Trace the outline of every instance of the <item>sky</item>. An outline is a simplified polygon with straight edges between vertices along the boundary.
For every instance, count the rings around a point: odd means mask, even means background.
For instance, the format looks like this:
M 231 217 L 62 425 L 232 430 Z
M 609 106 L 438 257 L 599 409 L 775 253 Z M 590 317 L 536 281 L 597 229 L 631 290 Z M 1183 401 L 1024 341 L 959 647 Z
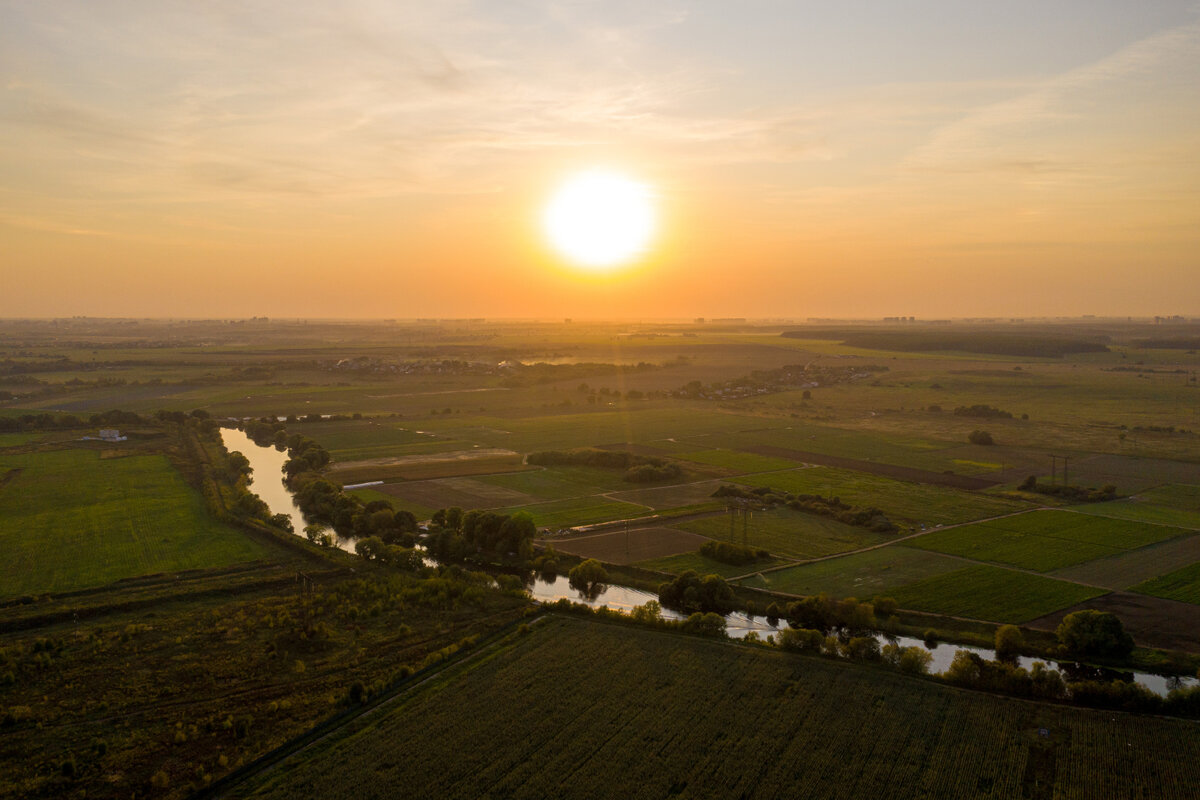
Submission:
M 377 0 L 260 2 L 0 0 L 0 316 L 609 318 L 1143 315 L 1200 315 L 1200 5 L 1195 2 L 964 2 L 574 1 Z M 547 201 L 570 176 L 598 168 L 626 175 L 647 188 L 656 214 L 655 233 L 642 255 L 610 272 L 583 271 L 553 249 L 541 225 Z

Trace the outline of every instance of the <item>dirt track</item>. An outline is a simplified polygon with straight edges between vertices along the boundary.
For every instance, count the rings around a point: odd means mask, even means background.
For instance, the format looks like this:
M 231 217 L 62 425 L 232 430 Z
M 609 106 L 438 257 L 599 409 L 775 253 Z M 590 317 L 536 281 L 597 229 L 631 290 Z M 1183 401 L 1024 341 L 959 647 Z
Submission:
M 758 445 L 739 448 L 748 452 L 800 461 L 807 463 L 859 471 L 912 482 L 970 490 L 980 490 L 999 485 L 999 481 L 969 476 L 943 473 L 871 461 L 835 456 L 768 445 Z

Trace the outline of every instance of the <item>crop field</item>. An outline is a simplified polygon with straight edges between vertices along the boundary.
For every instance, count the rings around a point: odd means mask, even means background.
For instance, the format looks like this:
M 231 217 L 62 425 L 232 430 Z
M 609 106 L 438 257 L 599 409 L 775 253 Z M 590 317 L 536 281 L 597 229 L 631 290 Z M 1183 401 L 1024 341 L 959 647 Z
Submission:
M 380 480 L 421 480 L 462 476 L 486 475 L 499 472 L 524 470 L 521 456 L 510 451 L 498 450 L 466 450 L 416 456 L 402 456 L 351 462 L 334 462 L 331 467 L 330 475 L 344 484 Z
M 622 489 L 629 489 L 637 485 L 623 480 L 623 471 L 583 466 L 554 466 L 545 468 L 534 468 L 523 472 L 483 477 L 478 480 L 495 486 L 545 500 L 566 499 Z
M 887 595 L 897 588 L 927 577 L 962 569 L 962 561 L 937 554 L 896 545 L 807 564 L 802 564 L 752 577 L 740 582 L 745 586 L 796 595 L 813 595 L 826 592 L 836 597 L 852 596 L 865 599 L 878 595 Z
M 1176 570 L 1200 560 L 1200 536 L 1192 535 L 1173 539 L 1106 558 L 1098 559 L 1052 572 L 1051 576 L 1116 590 L 1126 588 Z
M 723 502 L 718 498 L 712 498 L 713 493 L 726 481 L 711 480 L 658 487 L 609 492 L 608 496 L 618 500 L 646 505 L 656 510 L 673 509 L 691 506 L 706 506 L 723 507 Z
M 1195 563 L 1188 566 L 1133 586 L 1130 590 L 1167 599 L 1196 604 L 1200 604 L 1200 563 Z
M 622 530 L 568 537 L 549 541 L 557 551 L 587 558 L 593 558 L 607 563 L 626 564 L 665 557 L 691 553 L 708 541 L 705 537 L 674 528 L 662 526 L 632 528 L 627 532 Z
M 910 546 L 1043 572 L 1047 572 L 1098 559 L 1111 557 L 1152 544 L 1181 536 L 1185 531 L 1175 528 L 1105 518 L 1068 512 L 1047 510 L 1030 512 L 987 522 L 930 532 L 908 542 Z
M 1200 728 L 1190 722 L 1096 712 L 968 692 L 882 670 L 706 640 L 553 617 L 498 652 L 464 661 L 252 781 L 233 792 L 236 797 L 338 800 L 414 793 L 447 798 L 640 797 L 839 797 L 937 798 L 1049 796 L 1067 798 L 1154 796 L 1163 800 L 1192 797 L 1200 772 L 1193 754 L 1200 745 Z
M 560 414 L 518 418 L 481 417 L 462 419 L 431 418 L 421 423 L 423 428 L 439 434 L 494 447 L 503 447 L 526 453 L 535 451 L 593 446 L 618 442 L 656 444 L 658 440 L 701 436 L 737 431 L 754 425 L 758 421 L 751 417 L 671 403 L 671 407 L 634 407 L 626 410 Z
M 772 555 L 786 558 L 805 559 L 825 556 L 882 543 L 891 540 L 893 536 L 873 532 L 863 527 L 851 526 L 823 517 L 786 508 L 775 508 L 765 511 L 752 512 L 746 519 L 725 514 L 680 523 L 679 527 L 715 539 L 734 542 L 768 550 Z
M 79 448 L 20 454 L 0 454 L 0 474 L 19 469 L 0 488 L 0 545 L 4 550 L 5 568 L 0 571 L 0 597 L 49 592 L 62 592 L 106 584 L 124 578 L 165 571 L 224 566 L 247 561 L 278 558 L 280 554 L 209 517 L 200 495 L 189 487 L 164 456 L 141 455 L 101 460 L 96 452 Z
M 791 460 L 726 449 L 718 449 L 687 453 L 679 453 L 675 457 L 698 463 L 719 467 L 729 470 L 734 474 L 741 474 L 774 471 L 794 468 L 798 466 L 797 462 Z
M 717 574 L 727 579 L 736 577 L 779 565 L 781 562 L 776 559 L 757 561 L 749 565 L 733 565 L 710 559 L 695 552 L 650 559 L 636 563 L 640 567 L 665 573 L 680 574 L 689 570 L 701 575 Z
M 1022 623 L 1103 594 L 1103 590 L 1029 574 L 983 565 L 977 565 L 916 581 L 890 591 L 903 608 L 996 622 Z
M 484 482 L 478 479 L 464 477 L 382 484 L 373 488 L 390 500 L 399 499 L 401 503 L 393 505 L 407 508 L 411 505 L 432 510 L 457 506 L 466 510 L 490 508 L 536 502 L 536 498 Z
M 407 486 L 413 484 L 391 484 L 385 485 L 368 487 L 352 490 L 346 493 L 359 497 L 365 503 L 380 500 L 388 502 L 397 510 L 405 510 L 411 512 L 419 521 L 428 520 L 437 509 L 408 500 L 398 495 L 381 490 Z
M 964 522 L 1012 513 L 1030 507 L 1020 501 L 979 493 L 896 480 L 889 478 L 827 467 L 813 467 L 804 469 L 741 477 L 736 482 L 752 486 L 766 486 L 794 493 L 836 496 L 851 504 L 877 507 L 894 520 L 905 520 L 915 524 L 935 525 Z
M 497 513 L 510 514 L 520 511 L 528 511 L 533 517 L 537 527 L 559 528 L 620 519 L 640 517 L 648 514 L 652 511 L 642 506 L 614 501 L 600 496 L 592 496 L 497 509 Z
M 1072 507 L 1072 510 L 1103 516 L 1176 526 L 1200 531 L 1200 487 L 1186 484 L 1166 484 L 1142 491 L 1129 499 L 1100 504 L 1089 504 Z
M 402 423 L 385 419 L 361 419 L 306 423 L 293 423 L 288 426 L 288 433 L 298 433 L 318 441 L 338 461 L 354 461 L 392 455 L 409 454 L 413 452 L 409 447 L 416 445 L 425 447 L 424 452 L 436 452 L 440 449 L 465 449 L 462 444 L 444 440 L 425 432 L 414 430 L 414 423 Z

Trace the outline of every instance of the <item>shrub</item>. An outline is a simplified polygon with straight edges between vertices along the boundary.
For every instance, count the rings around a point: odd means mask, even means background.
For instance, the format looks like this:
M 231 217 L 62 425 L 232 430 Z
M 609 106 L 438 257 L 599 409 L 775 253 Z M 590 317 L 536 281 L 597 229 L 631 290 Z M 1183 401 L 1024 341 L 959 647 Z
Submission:
M 994 445 L 995 443 L 993 437 L 989 432 L 977 429 L 971 432 L 968 437 L 968 441 L 973 444 L 980 445 Z

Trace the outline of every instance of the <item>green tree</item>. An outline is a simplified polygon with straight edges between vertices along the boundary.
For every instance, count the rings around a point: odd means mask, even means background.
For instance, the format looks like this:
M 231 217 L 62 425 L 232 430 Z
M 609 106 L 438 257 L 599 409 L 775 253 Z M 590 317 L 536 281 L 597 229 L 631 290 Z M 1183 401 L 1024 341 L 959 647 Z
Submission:
M 600 562 L 594 559 L 588 559 L 569 570 L 568 577 L 570 586 L 590 597 L 594 596 L 600 592 L 609 579 L 609 575 Z
M 1119 619 L 1114 613 L 1091 610 L 1083 610 L 1067 615 L 1056 630 L 1058 640 L 1070 654 L 1080 656 L 1103 656 L 1120 658 L 1127 657 L 1132 651 L 1134 644 L 1131 636 L 1125 632 Z
M 1002 660 L 1007 660 L 1016 658 L 1025 645 L 1022 632 L 1016 625 L 1004 625 L 997 629 L 994 638 L 996 657 Z

